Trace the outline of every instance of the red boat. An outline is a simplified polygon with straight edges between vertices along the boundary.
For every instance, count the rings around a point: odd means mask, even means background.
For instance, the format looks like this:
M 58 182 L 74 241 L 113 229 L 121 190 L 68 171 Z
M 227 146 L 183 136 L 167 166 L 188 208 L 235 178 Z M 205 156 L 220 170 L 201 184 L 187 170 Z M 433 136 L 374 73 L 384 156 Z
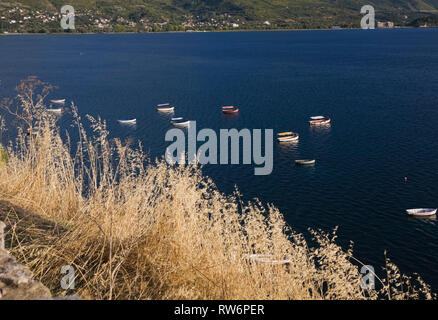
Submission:
M 233 106 L 223 106 L 222 108 L 222 112 L 225 114 L 235 114 L 239 112 L 239 109 Z

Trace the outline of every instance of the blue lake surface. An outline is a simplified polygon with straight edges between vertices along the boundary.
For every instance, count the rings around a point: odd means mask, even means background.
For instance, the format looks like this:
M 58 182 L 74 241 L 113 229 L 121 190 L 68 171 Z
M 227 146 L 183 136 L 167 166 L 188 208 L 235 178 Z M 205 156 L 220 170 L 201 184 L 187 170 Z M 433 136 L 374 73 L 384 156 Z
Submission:
M 140 139 L 152 157 L 162 157 L 168 144 L 163 137 L 170 128 L 169 117 L 157 114 L 155 105 L 171 101 L 176 107 L 176 115 L 197 121 L 198 130 L 203 128 L 272 129 L 276 132 L 293 130 L 301 135 L 299 143 L 281 146 L 274 142 L 274 169 L 270 176 L 254 176 L 254 166 L 206 166 L 203 171 L 213 178 L 222 192 L 231 193 L 237 185 L 246 199 L 257 198 L 278 207 L 294 230 L 306 233 L 309 227 L 330 230 L 339 225 L 340 244 L 346 245 L 353 239 L 357 258 L 379 270 L 384 262 L 384 251 L 406 274 L 417 272 L 438 292 L 438 227 L 436 219 L 412 219 L 405 214 L 405 209 L 413 207 L 438 207 L 438 29 L 365 30 L 330 31 L 101 35 L 41 35 L 0 37 L 0 98 L 13 96 L 12 88 L 20 81 L 31 74 L 60 87 L 50 98 L 66 98 L 68 102 L 74 101 L 83 115 L 88 114 L 106 119 L 113 137 Z M 331 127 L 318 129 L 309 127 L 307 117 L 320 114 L 329 115 L 333 120 Z M 220 105 L 238 105 L 241 112 L 236 116 L 223 116 L 220 111 Z M 317 158 L 316 167 L 302 168 L 293 166 L 294 159 Z M 137 118 L 137 127 L 122 127 L 115 121 L 121 118 Z M 59 120 L 65 126 L 72 119 L 67 114 Z

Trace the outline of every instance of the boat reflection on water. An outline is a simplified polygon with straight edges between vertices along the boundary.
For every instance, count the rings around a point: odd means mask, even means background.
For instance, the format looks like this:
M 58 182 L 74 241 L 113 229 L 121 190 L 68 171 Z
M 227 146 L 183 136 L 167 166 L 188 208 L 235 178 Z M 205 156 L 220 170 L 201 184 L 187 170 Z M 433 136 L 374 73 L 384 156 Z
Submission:
M 276 150 L 277 155 L 274 157 L 276 160 L 276 164 L 274 165 L 277 165 L 281 167 L 292 167 L 293 158 L 294 159 L 298 158 L 300 154 L 300 142 L 298 141 L 291 141 L 293 142 L 283 143 L 279 143 L 275 144 L 277 151 Z
M 309 126 L 310 130 L 309 132 L 311 136 L 308 138 L 314 142 L 311 142 L 320 147 L 325 148 L 328 144 L 332 137 L 331 130 L 332 128 L 330 124 L 326 124 L 328 125 Z
M 420 221 L 425 223 L 429 223 L 435 225 L 438 220 L 436 215 L 428 216 L 415 216 L 407 215 L 407 219 L 410 221 Z
M 169 121 L 174 117 L 174 113 L 173 111 L 171 112 L 157 112 L 157 116 L 162 119 L 168 121 Z
M 321 133 L 329 133 L 331 130 L 331 124 L 329 123 L 327 124 L 315 126 L 309 126 L 310 130 L 310 132 Z
M 297 141 L 290 141 L 287 143 L 279 143 L 277 144 L 279 152 L 279 153 L 284 154 L 288 154 L 293 153 L 294 155 L 299 148 L 299 140 L 295 140 Z
M 229 129 L 238 127 L 239 125 L 240 120 L 239 119 L 239 113 L 230 114 L 226 114 L 222 113 L 221 116 L 221 122 L 222 122 L 224 126 L 221 128 L 225 129 L 227 128 Z

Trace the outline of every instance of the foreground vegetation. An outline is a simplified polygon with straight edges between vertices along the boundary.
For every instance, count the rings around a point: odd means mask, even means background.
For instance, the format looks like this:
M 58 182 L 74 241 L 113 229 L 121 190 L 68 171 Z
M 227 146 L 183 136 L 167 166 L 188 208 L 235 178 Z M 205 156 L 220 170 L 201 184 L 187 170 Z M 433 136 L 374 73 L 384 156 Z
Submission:
M 17 140 L 8 147 L 9 158 L 7 165 L 0 166 L 0 198 L 14 205 L 32 212 L 47 221 L 44 232 L 20 226 L 21 220 L 5 219 L 12 225 L 8 230 L 10 249 L 15 256 L 30 267 L 39 279 L 56 294 L 63 294 L 60 285 L 60 271 L 63 265 L 72 265 L 76 271 L 76 292 L 84 298 L 97 299 L 378 299 L 405 299 L 434 298 L 429 288 L 420 278 L 413 280 L 400 274 L 396 266 L 387 260 L 385 279 L 378 280 L 377 290 L 366 291 L 361 288 L 360 263 L 354 259 L 351 248 L 345 251 L 335 243 L 336 234 L 310 230 L 316 245 L 311 248 L 302 235 L 294 232 L 287 226 L 281 213 L 273 206 L 263 206 L 260 202 L 242 203 L 238 192 L 229 196 L 220 193 L 212 181 L 202 175 L 198 167 L 172 167 L 161 161 L 149 163 L 140 145 L 134 148 L 117 139 L 109 140 L 105 122 L 88 116 L 93 134 L 88 136 L 75 106 L 71 105 L 77 137 L 62 138 L 54 116 L 47 112 L 44 101 L 51 88 L 31 77 L 19 84 L 17 99 L 2 102 L 3 108 L 17 118 L 20 128 Z M 74 148 L 69 143 L 74 140 L 78 141 Z M 264 255 L 255 260 L 253 254 Z M 286 260 L 286 264 L 273 262 Z

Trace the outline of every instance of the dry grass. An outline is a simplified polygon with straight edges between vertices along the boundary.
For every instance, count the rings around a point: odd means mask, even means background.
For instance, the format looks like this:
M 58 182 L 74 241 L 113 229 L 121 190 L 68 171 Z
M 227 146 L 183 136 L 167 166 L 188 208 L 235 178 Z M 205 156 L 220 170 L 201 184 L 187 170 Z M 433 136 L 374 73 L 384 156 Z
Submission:
M 388 261 L 388 276 L 380 285 L 380 290 L 367 292 L 361 289 L 360 282 L 362 276 L 350 250 L 345 251 L 335 243 L 336 235 L 317 231 L 311 231 L 318 246 L 310 248 L 303 237 L 288 228 L 281 213 L 273 206 L 264 206 L 258 202 L 242 203 L 238 192 L 228 196 L 219 192 L 213 182 L 202 174 L 198 167 L 169 166 L 162 160 L 150 165 L 140 146 L 133 148 L 116 139 L 109 140 L 104 120 L 89 118 L 94 134 L 88 138 L 74 105 L 72 106 L 79 143 L 73 148 L 60 136 L 55 117 L 45 111 L 44 100 L 49 91 L 44 84 L 30 77 L 19 85 L 17 100 L 3 103 L 4 108 L 19 118 L 22 128 L 19 137 L 8 147 L 9 159 L 7 165 L 0 167 L 0 197 L 12 204 L 37 214 L 49 223 L 43 233 L 40 228 L 23 229 L 30 235 L 23 241 L 23 232 L 14 232 L 21 220 L 16 218 L 9 233 L 12 253 L 28 264 L 40 280 L 56 294 L 62 293 L 60 282 L 62 265 L 72 265 L 76 269 L 76 292 L 84 298 L 103 299 L 378 299 L 433 298 L 428 286 L 419 279 L 415 286 Z M 273 264 L 250 258 L 252 254 L 264 254 L 276 260 L 289 260 L 288 264 Z

